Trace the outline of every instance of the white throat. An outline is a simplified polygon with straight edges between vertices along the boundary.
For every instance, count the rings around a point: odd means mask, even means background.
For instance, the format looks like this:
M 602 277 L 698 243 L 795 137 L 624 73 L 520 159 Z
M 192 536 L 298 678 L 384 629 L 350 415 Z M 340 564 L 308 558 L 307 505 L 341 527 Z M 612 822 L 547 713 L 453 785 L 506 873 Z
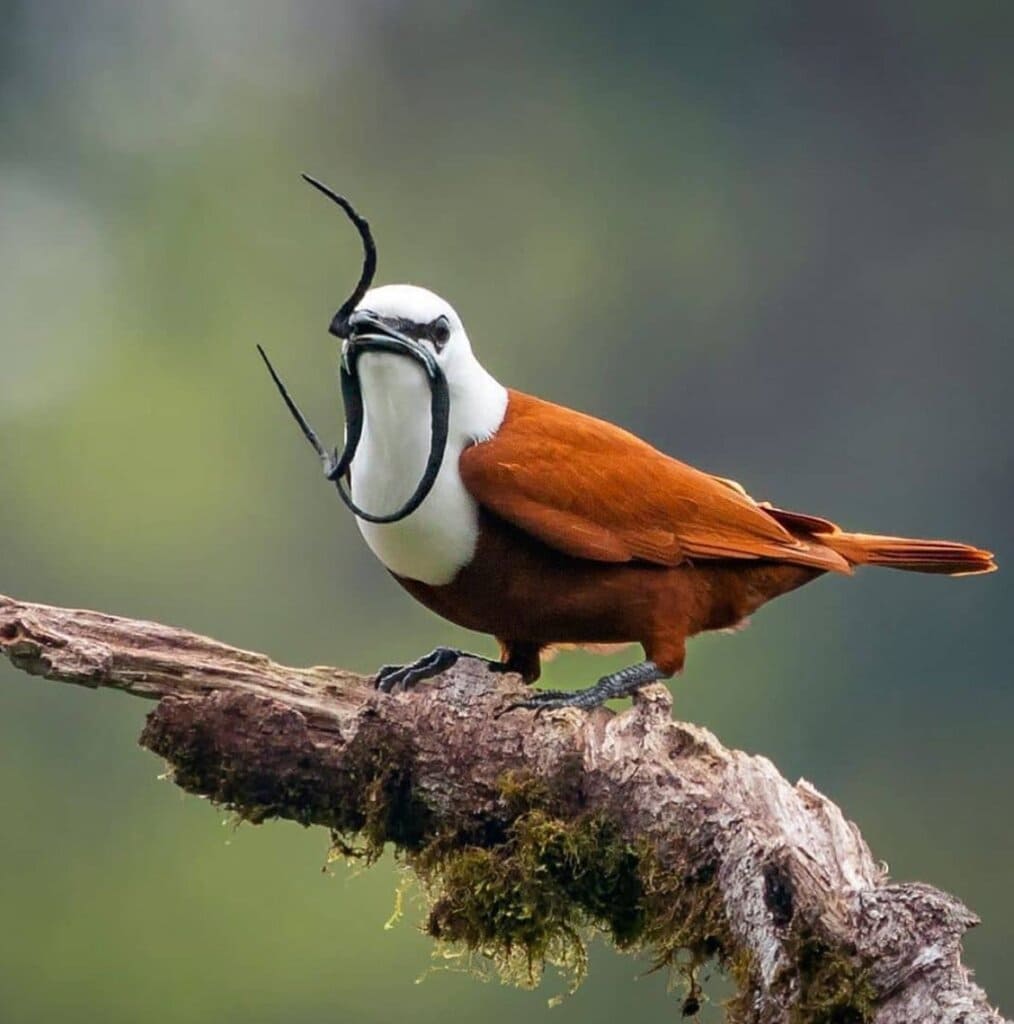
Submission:
M 478 538 L 478 506 L 463 485 L 457 464 L 462 451 L 472 443 L 490 438 L 503 422 L 508 400 L 507 390 L 488 373 L 467 348 L 455 353 L 453 362 L 446 367 L 450 401 L 449 432 L 445 456 L 432 490 L 413 514 L 396 523 L 374 524 L 357 518 L 358 527 L 373 552 L 392 573 L 432 585 L 448 584 L 473 556 Z M 385 514 L 396 510 L 412 495 L 424 471 L 431 440 L 430 393 L 424 369 L 412 359 L 395 353 L 363 352 L 358 361 L 365 413 L 362 439 L 351 468 L 351 492 L 356 503 L 370 513 Z

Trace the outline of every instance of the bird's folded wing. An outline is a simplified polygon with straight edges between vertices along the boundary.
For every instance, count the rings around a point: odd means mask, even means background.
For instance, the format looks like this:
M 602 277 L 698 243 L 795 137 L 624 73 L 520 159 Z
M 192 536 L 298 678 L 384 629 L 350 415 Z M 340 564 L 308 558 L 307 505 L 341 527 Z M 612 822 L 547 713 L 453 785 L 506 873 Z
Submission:
M 696 559 L 770 559 L 846 572 L 850 569 L 842 557 L 822 545 L 794 535 L 732 482 L 703 473 L 667 456 L 613 424 L 511 390 L 505 420 L 495 436 L 465 449 L 459 460 L 464 486 L 479 504 L 565 554 L 606 562 L 642 561 L 669 566 Z

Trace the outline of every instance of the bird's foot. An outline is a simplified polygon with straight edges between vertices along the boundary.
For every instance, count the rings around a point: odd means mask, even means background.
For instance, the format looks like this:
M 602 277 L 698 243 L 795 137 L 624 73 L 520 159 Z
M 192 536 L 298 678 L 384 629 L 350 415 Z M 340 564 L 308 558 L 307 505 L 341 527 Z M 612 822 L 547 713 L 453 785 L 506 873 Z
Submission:
M 541 711 L 567 707 L 574 707 L 589 710 L 599 706 L 609 700 L 631 695 L 643 686 L 668 677 L 653 661 L 645 661 L 602 677 L 593 686 L 577 691 L 544 690 L 535 692 L 527 699 L 513 704 L 508 710 L 523 708 Z
M 451 667 L 462 657 L 471 657 L 484 662 L 491 671 L 505 671 L 506 667 L 501 662 L 489 660 L 481 656 L 457 649 L 445 647 L 439 647 L 428 654 L 407 665 L 385 665 L 378 670 L 374 679 L 375 688 L 386 693 L 406 690 L 423 681 L 438 675 Z

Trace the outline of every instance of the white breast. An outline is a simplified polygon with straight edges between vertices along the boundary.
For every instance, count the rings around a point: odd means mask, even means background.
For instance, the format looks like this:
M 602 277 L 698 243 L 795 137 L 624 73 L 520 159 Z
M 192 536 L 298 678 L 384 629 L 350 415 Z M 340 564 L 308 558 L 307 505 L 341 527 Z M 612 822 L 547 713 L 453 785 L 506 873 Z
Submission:
M 357 518 L 359 529 L 373 552 L 392 573 L 433 585 L 447 584 L 472 559 L 478 538 L 478 507 L 462 483 L 458 467 L 459 455 L 469 444 L 492 436 L 504 419 L 508 393 L 468 353 L 473 363 L 464 374 L 460 365 L 450 377 L 450 424 L 446 454 L 432 490 L 417 510 L 398 523 L 374 524 Z M 394 512 L 412 495 L 424 471 L 430 444 L 430 396 L 424 370 L 411 359 L 392 353 L 364 353 L 359 359 L 365 414 L 362 440 L 351 470 L 353 500 L 362 508 L 377 515 Z

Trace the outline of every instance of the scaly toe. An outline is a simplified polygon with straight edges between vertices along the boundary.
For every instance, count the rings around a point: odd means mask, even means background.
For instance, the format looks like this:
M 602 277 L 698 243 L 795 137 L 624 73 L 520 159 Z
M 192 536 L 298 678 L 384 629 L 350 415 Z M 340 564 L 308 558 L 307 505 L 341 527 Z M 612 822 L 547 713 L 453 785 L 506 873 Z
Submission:
M 373 684 L 376 689 L 384 690 L 382 683 L 391 676 L 402 671 L 405 666 L 397 665 L 384 665 L 378 669 L 373 678 Z
M 571 706 L 573 694 L 567 691 L 551 690 L 535 692 L 527 699 L 513 703 L 499 713 L 497 717 L 517 709 L 525 709 L 540 712 L 561 707 Z
M 401 683 L 405 674 L 405 668 L 398 666 L 385 666 L 389 671 L 378 672 L 374 682 L 375 689 L 384 693 L 391 693 L 398 684 Z

